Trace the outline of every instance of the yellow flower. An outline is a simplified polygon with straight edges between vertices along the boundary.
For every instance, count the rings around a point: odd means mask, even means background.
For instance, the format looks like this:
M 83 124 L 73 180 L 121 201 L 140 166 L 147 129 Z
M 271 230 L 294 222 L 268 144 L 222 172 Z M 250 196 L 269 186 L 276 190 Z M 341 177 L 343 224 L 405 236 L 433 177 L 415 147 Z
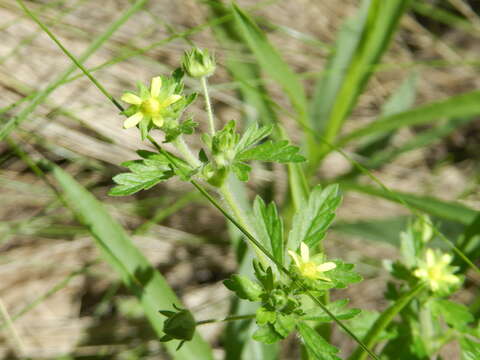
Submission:
M 460 283 L 460 278 L 453 274 L 455 268 L 449 265 L 453 259 L 451 255 L 442 253 L 438 251 L 435 252 L 431 249 L 427 249 L 425 255 L 425 261 L 419 261 L 419 268 L 414 271 L 415 276 L 427 282 L 430 288 L 434 292 L 448 290 L 448 287 Z
M 167 88 L 167 93 L 164 93 L 162 87 L 162 79 L 160 76 L 152 78 L 151 83 L 150 90 L 142 91 L 141 92 L 140 96 L 129 92 L 124 94 L 121 98 L 121 100 L 133 106 L 135 112 L 126 119 L 123 124 L 124 128 L 130 128 L 135 126 L 145 119 L 151 120 L 155 126 L 160 127 L 164 124 L 165 118 L 165 113 L 168 107 L 181 99 L 182 96 L 175 94 L 169 94 Z
M 296 266 L 301 274 L 307 278 L 314 280 L 332 281 L 327 277 L 323 273 L 331 270 L 335 268 L 336 264 L 332 262 L 327 262 L 318 264 L 312 259 L 310 259 L 309 248 L 303 241 L 300 246 L 300 256 L 296 253 L 290 250 L 288 252 L 294 261 Z

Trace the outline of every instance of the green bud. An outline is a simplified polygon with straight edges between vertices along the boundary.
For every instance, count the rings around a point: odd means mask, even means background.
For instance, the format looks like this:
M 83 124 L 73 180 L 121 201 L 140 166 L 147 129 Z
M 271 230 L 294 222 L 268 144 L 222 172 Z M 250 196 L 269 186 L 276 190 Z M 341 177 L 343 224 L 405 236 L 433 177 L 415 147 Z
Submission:
M 165 334 L 159 341 L 166 342 L 175 339 L 182 340 L 177 349 L 177 350 L 182 346 L 185 341 L 189 341 L 193 338 L 195 331 L 196 326 L 196 322 L 191 312 L 187 309 L 183 309 L 177 308 L 174 304 L 174 307 L 178 310 L 177 312 L 171 311 L 160 311 L 161 314 L 168 317 L 164 324 L 163 330 Z
M 208 50 L 203 50 L 198 48 L 194 48 L 189 51 L 185 51 L 182 62 L 182 66 L 185 72 L 191 77 L 195 78 L 199 78 L 208 76 L 212 75 L 215 70 L 215 61 L 214 57 L 209 54 Z

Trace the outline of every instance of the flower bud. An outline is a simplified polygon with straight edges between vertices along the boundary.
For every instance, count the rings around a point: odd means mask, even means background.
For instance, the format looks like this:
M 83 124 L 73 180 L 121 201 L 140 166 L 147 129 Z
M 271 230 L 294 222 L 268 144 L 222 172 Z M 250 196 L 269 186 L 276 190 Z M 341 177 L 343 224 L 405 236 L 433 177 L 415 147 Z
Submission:
M 189 341 L 193 338 L 195 331 L 196 326 L 196 322 L 191 312 L 186 309 L 182 309 L 178 308 L 174 305 L 177 311 L 160 311 L 161 314 L 168 317 L 164 323 L 164 327 L 163 330 L 165 334 L 159 341 L 166 342 L 175 339 L 182 340 L 177 348 L 178 351 L 185 341 Z
M 212 75 L 216 68 L 214 57 L 209 54 L 208 50 L 203 50 L 198 48 L 194 48 L 191 50 L 185 52 L 183 57 L 182 66 L 185 72 L 191 77 L 195 78 L 199 78 L 208 76 Z

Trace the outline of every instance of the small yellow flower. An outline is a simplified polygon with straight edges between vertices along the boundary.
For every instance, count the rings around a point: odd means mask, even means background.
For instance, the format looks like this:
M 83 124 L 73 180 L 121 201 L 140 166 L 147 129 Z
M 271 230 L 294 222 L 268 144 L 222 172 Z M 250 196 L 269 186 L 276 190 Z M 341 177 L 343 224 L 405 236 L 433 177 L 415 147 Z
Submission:
M 323 273 L 331 270 L 335 268 L 336 264 L 332 262 L 327 262 L 318 264 L 312 259 L 310 259 L 309 248 L 303 241 L 300 246 L 300 256 L 296 253 L 290 250 L 288 252 L 294 261 L 296 266 L 301 274 L 307 278 L 314 280 L 332 281 L 327 277 Z
M 160 76 L 152 78 L 151 83 L 150 90 L 145 91 L 139 96 L 132 93 L 125 93 L 121 98 L 121 100 L 133 106 L 135 111 L 135 112 L 124 121 L 123 128 L 130 128 L 135 126 L 140 123 L 143 119 L 147 118 L 152 121 L 155 126 L 160 127 L 164 124 L 165 118 L 164 114 L 166 109 L 171 105 L 180 100 L 182 96 L 175 94 L 162 94 L 162 79 Z
M 449 265 L 453 259 L 451 255 L 442 253 L 438 251 L 434 251 L 431 249 L 427 249 L 425 255 L 425 261 L 419 261 L 419 268 L 414 271 L 414 275 L 422 280 L 426 281 L 432 291 L 435 292 L 447 290 L 449 286 L 459 284 L 460 282 L 460 278 L 454 274 L 455 268 Z

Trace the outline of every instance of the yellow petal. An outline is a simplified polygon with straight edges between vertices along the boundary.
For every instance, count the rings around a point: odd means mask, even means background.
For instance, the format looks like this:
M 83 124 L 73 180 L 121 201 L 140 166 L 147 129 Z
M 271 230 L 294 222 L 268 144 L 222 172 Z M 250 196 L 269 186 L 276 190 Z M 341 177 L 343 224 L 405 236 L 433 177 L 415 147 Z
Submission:
M 152 116 L 152 121 L 155 125 L 159 127 L 163 126 L 164 120 L 162 116 L 154 116 L 153 118 Z
M 414 275 L 419 278 L 427 278 L 428 276 L 428 272 L 424 269 L 418 269 L 414 271 Z
M 430 248 L 426 250 L 426 262 L 428 267 L 431 267 L 435 265 L 435 255 L 432 249 L 430 249 Z
M 289 255 L 291 256 L 295 263 L 297 267 L 300 267 L 301 263 L 300 264 L 300 260 L 297 254 L 294 252 L 290 250 L 288 250 Z
M 449 254 L 443 254 L 441 258 L 441 262 L 445 264 L 446 265 L 448 265 L 452 260 L 452 256 Z
M 161 85 L 162 87 L 162 82 L 161 77 L 157 76 L 158 77 L 153 77 L 151 81 L 151 85 L 150 92 L 152 97 L 158 97 L 160 93 Z
M 309 250 L 308 245 L 307 245 L 303 242 L 301 242 L 300 248 L 301 258 L 304 263 L 309 261 Z
M 166 107 L 178 101 L 183 97 L 177 94 L 173 94 L 175 95 L 171 95 L 162 102 L 162 107 Z
M 127 103 L 135 105 L 140 105 L 142 102 L 141 98 L 134 94 L 130 93 L 126 93 L 122 95 L 121 100 Z
M 329 271 L 335 268 L 336 268 L 336 264 L 333 262 L 327 262 L 322 264 L 316 267 L 319 272 L 324 272 Z
M 143 114 L 140 112 L 138 112 L 136 113 L 125 120 L 123 126 L 126 129 L 136 126 L 143 118 Z

